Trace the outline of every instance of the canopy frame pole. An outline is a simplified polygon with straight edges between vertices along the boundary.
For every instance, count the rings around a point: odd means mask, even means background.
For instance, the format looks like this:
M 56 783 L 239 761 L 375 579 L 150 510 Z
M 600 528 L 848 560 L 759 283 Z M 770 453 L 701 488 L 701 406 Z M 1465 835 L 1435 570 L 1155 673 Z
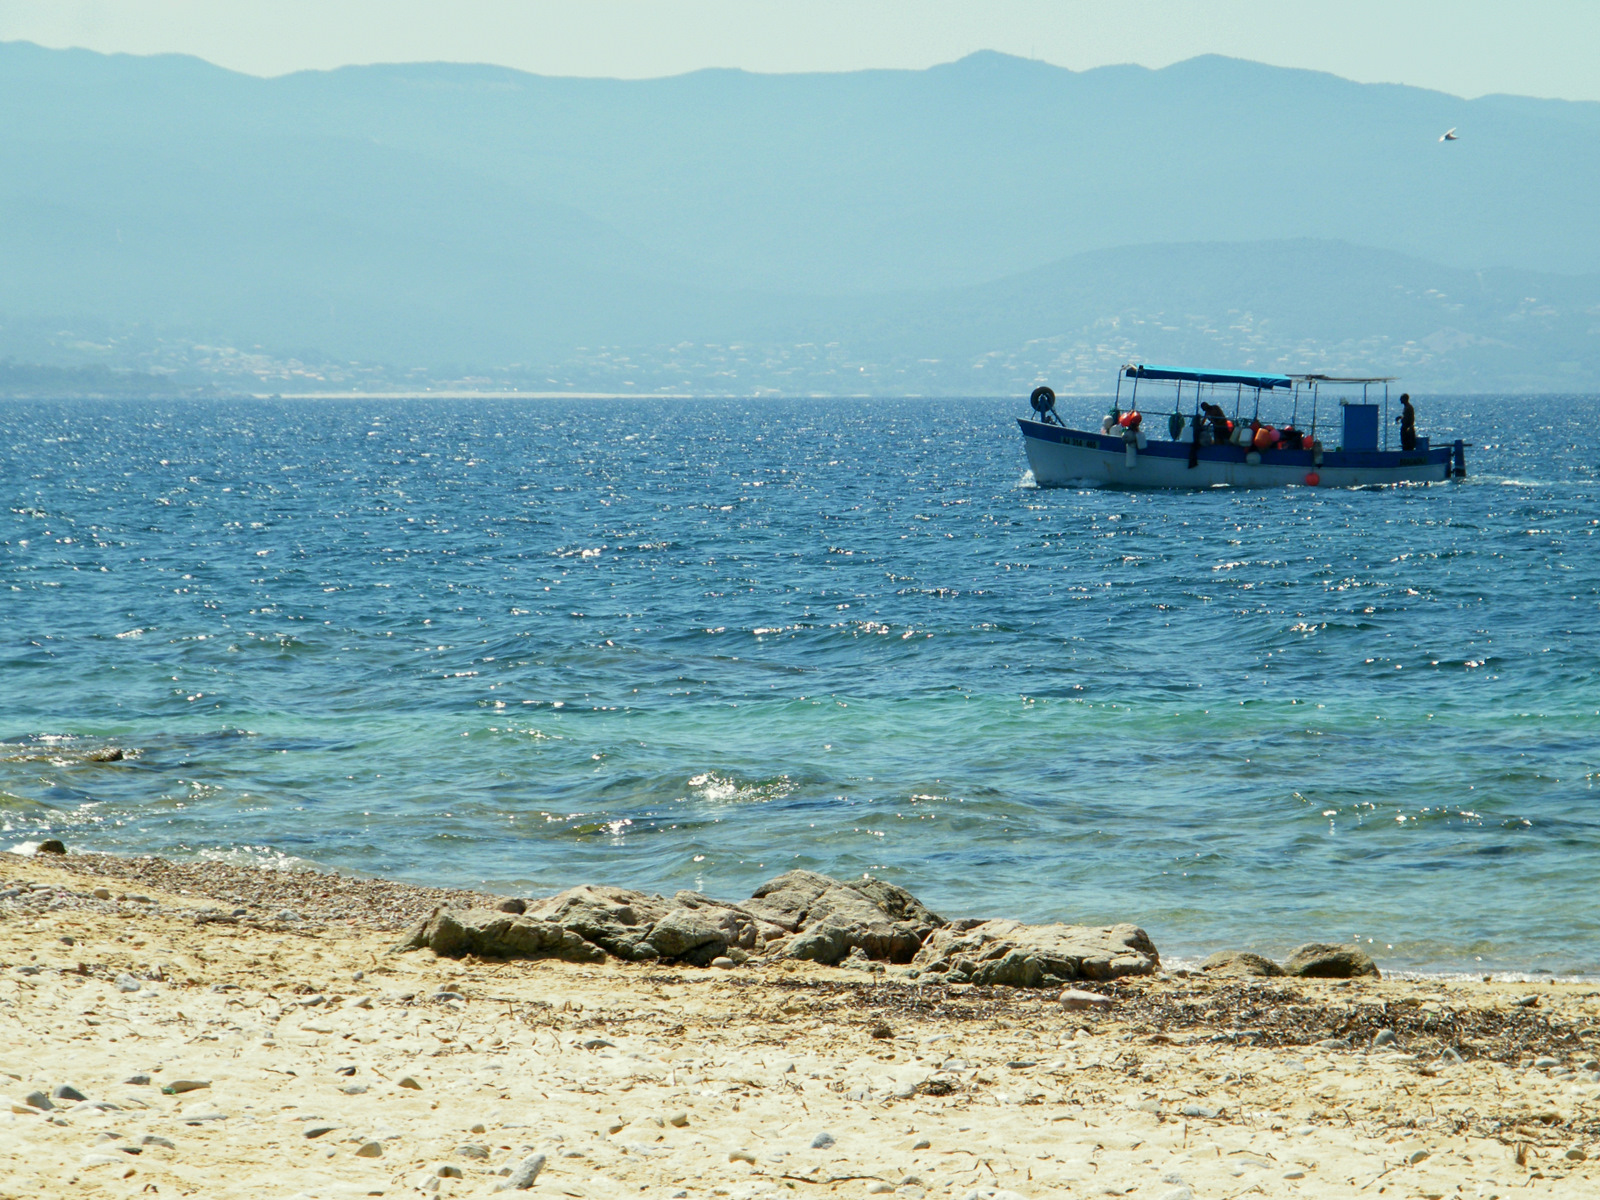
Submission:
M 1311 424 L 1311 440 L 1315 441 L 1316 428 L 1317 422 L 1317 409 L 1318 391 L 1317 386 L 1314 382 L 1310 385 L 1312 396 L 1312 406 L 1313 412 Z
M 1258 385 L 1255 389 L 1255 404 L 1253 418 L 1253 422 L 1259 422 L 1259 412 L 1261 400 L 1261 389 Z
M 1237 387 L 1236 401 L 1235 420 L 1239 418 L 1242 405 L 1242 382 Z
M 1388 382 L 1384 383 L 1384 449 L 1387 453 L 1389 447 L 1389 391 Z
M 1297 419 L 1299 382 L 1298 381 L 1293 384 L 1292 395 L 1292 409 L 1290 426 L 1293 427 Z
M 1118 370 L 1117 377 L 1116 391 L 1114 399 L 1114 408 L 1119 408 L 1120 404 L 1120 389 L 1121 381 L 1123 377 L 1125 368 L 1122 370 Z

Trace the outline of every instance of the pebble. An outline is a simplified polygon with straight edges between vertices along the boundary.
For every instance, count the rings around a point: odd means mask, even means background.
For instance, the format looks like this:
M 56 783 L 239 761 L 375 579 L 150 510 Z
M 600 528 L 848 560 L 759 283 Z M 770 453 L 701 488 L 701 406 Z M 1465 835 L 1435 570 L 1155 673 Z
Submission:
M 147 1074 L 140 1073 L 132 1075 L 123 1081 L 124 1085 L 137 1086 L 148 1086 L 151 1082 L 151 1077 Z
M 1561 1065 L 1560 1060 L 1547 1056 L 1541 1056 L 1534 1061 L 1534 1068 L 1543 1070 L 1555 1068 Z
M 98 900 L 105 900 L 107 901 L 112 899 L 112 894 L 110 890 L 102 886 L 94 889 L 92 893 L 93 897 Z
M 119 973 L 115 978 L 115 987 L 119 992 L 128 993 L 134 993 L 140 991 L 142 986 L 140 982 L 131 975 L 126 973 Z
M 464 1178 L 464 1174 L 460 1168 L 450 1164 L 439 1164 L 435 1171 L 435 1176 L 439 1178 Z
M 1379 1048 L 1393 1044 L 1396 1040 L 1396 1035 L 1394 1030 L 1387 1028 L 1379 1030 L 1373 1037 L 1372 1044 L 1375 1048 Z
M 891 1193 L 895 1190 L 894 1185 L 883 1181 L 875 1181 L 868 1184 L 866 1190 L 868 1194 L 874 1195 Z
M 413 1090 L 422 1090 L 422 1085 L 409 1075 L 401 1078 L 398 1082 L 398 1087 Z
M 371 1158 L 382 1157 L 383 1149 L 380 1143 L 376 1141 L 365 1141 L 355 1152 L 356 1157 Z
M 1205 1119 L 1216 1119 L 1220 1114 L 1220 1109 L 1213 1107 L 1208 1107 L 1192 1104 L 1182 1106 L 1181 1114 L 1186 1117 Z
M 359 1095 L 364 1094 L 369 1090 L 367 1085 L 361 1084 L 353 1084 L 345 1086 L 340 1089 L 343 1094 L 350 1095 Z
M 732 958 L 725 956 L 718 956 L 712 960 L 710 965 L 714 968 L 725 970 L 731 970 L 737 965 Z
M 87 1100 L 86 1096 L 70 1084 L 59 1084 L 51 1091 L 52 1098 L 79 1102 Z
M 927 1139 L 922 1139 L 915 1142 L 912 1147 L 912 1151 L 916 1151 L 931 1148 L 931 1141 Z
M 178 1080 L 161 1088 L 162 1093 L 168 1095 L 177 1095 L 200 1089 L 208 1089 L 211 1085 L 210 1081 L 188 1080 Z
M 170 1149 L 176 1149 L 175 1143 L 170 1140 L 160 1136 L 151 1134 L 147 1134 L 141 1140 L 141 1145 L 152 1146 L 158 1146 Z
M 26 1095 L 23 1099 L 24 1104 L 40 1110 L 52 1110 L 55 1106 L 51 1099 L 42 1091 L 35 1091 Z
M 1068 988 L 1061 992 L 1059 1000 L 1063 1007 L 1069 1011 L 1100 1010 L 1108 1009 L 1113 1004 L 1110 997 L 1091 992 Z
M 830 1132 L 824 1131 L 817 1134 L 813 1139 L 811 1143 L 811 1148 L 816 1149 L 826 1149 L 836 1145 L 836 1140 Z
M 545 1164 L 547 1158 L 542 1154 L 535 1154 L 523 1160 L 513 1171 L 501 1187 L 508 1190 L 525 1190 L 531 1187 Z
M 458 1156 L 476 1160 L 486 1160 L 490 1157 L 488 1148 L 480 1144 L 464 1143 L 456 1147 L 455 1152 Z
M 326 1124 L 314 1124 L 303 1130 L 303 1136 L 308 1139 L 313 1139 L 318 1138 L 337 1129 L 337 1126 Z
M 757 1160 L 754 1154 L 748 1150 L 744 1149 L 737 1149 L 729 1153 L 728 1158 L 729 1162 L 742 1161 L 754 1166 Z
M 678 1128 L 686 1127 L 689 1123 L 689 1118 L 687 1113 L 683 1111 L 679 1111 L 671 1114 L 667 1119 L 667 1123 Z

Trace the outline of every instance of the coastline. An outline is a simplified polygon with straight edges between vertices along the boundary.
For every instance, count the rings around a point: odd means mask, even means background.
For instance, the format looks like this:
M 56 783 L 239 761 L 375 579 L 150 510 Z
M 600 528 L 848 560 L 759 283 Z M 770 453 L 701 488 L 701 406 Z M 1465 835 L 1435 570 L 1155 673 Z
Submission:
M 0 855 L 0 891 L 30 887 L 0 903 L 0 1193 L 10 1196 L 488 1195 L 537 1155 L 545 1158 L 529 1194 L 599 1196 L 903 1195 L 909 1198 L 1129 1194 L 1166 1200 L 1245 1195 L 1575 1194 L 1600 1180 L 1600 1085 L 1597 993 L 1583 984 L 1379 979 L 1221 978 L 1167 971 L 1073 984 L 1100 999 L 1086 1008 L 1058 1000 L 1063 990 L 949 983 L 778 957 L 721 969 L 657 962 L 456 959 L 392 951 L 404 931 L 444 899 L 459 906 L 496 898 L 351 877 L 101 856 Z M 46 1111 L 27 1102 L 66 1083 L 86 1100 L 57 1097 Z M 1371 1034 L 1378 1020 L 1396 1035 L 1387 1046 Z

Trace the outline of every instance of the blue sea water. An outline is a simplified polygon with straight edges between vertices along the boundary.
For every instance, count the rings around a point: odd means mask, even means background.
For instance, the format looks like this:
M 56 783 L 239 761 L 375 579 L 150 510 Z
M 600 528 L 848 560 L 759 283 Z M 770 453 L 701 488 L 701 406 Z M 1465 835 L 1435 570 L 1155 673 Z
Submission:
M 1422 432 L 1474 441 L 1465 482 L 1399 489 L 1147 494 L 1033 488 L 1014 422 L 1018 401 L 11 402 L 0 405 L 0 817 L 6 846 L 55 834 L 77 849 L 288 862 L 534 895 L 587 880 L 739 897 L 792 866 L 899 881 L 944 914 L 1141 923 L 1169 959 L 1232 946 L 1279 954 L 1303 940 L 1360 938 L 1386 967 L 1600 972 L 1600 468 L 1600 398 L 1444 397 L 1422 402 Z M 90 761 L 105 746 L 126 747 L 122 762 Z M 1084 423 L 1100 405 L 1062 401 Z

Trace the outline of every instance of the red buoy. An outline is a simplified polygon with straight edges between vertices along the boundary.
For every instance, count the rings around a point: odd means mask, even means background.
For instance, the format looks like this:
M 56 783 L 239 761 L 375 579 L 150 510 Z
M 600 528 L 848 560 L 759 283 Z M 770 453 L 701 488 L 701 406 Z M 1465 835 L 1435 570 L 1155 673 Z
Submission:
M 1305 477 L 1305 482 L 1307 486 L 1315 487 L 1319 485 L 1320 481 L 1320 476 L 1316 471 L 1311 471 Z

